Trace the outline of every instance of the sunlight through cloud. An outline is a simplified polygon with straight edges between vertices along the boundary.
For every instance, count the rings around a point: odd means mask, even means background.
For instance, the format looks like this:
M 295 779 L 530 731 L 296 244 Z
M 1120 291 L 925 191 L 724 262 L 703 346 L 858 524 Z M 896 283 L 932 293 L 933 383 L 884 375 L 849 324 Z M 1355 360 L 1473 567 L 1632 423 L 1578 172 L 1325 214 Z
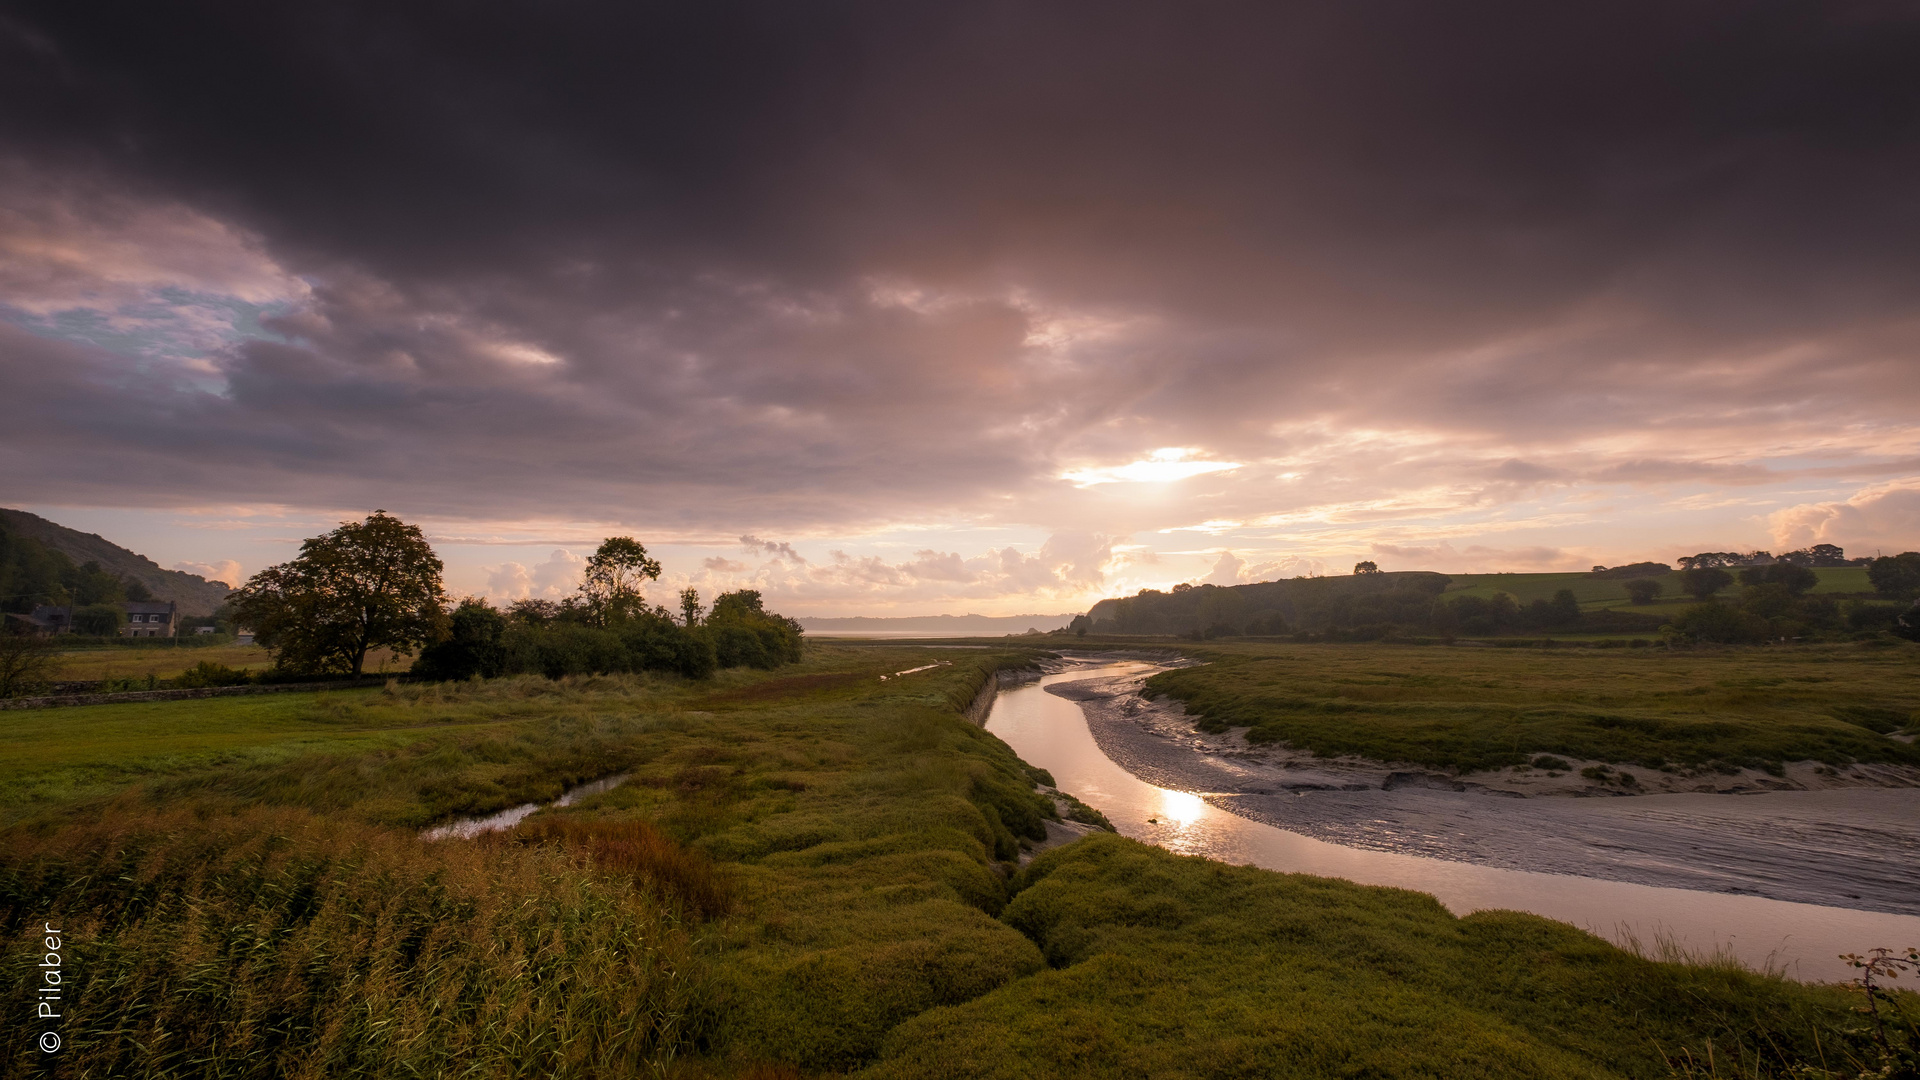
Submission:
M 1082 468 L 1062 473 L 1060 477 L 1082 487 L 1114 482 L 1161 483 L 1182 480 L 1195 476 L 1241 468 L 1241 463 L 1193 459 L 1196 451 L 1190 448 L 1172 447 L 1157 449 L 1146 458 L 1119 466 Z

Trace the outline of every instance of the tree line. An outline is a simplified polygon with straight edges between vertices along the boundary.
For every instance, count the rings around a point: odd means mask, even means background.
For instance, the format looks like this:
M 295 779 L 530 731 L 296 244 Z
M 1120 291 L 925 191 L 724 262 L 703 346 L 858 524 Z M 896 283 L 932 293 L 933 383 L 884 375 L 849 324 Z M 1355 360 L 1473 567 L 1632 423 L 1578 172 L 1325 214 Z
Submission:
M 593 553 L 576 594 L 559 601 L 525 598 L 501 610 L 476 597 L 450 604 L 442 584 L 443 565 L 418 527 L 380 511 L 304 542 L 297 558 L 258 573 L 228 597 L 232 618 L 254 631 L 256 641 L 272 650 L 277 670 L 299 674 L 362 674 L 368 653 L 381 648 L 416 657 L 412 673 L 435 681 L 529 673 L 552 676 L 657 670 L 703 679 L 719 668 L 742 666 L 769 668 L 800 660 L 802 630 L 796 621 L 767 611 L 757 590 L 720 594 L 708 610 L 691 587 L 678 594 L 678 611 L 645 600 L 644 585 L 659 578 L 663 567 L 632 537 L 610 537 Z
M 1571 589 L 1559 590 L 1553 598 L 1521 603 L 1509 594 L 1443 596 L 1452 578 L 1433 572 L 1383 572 L 1371 567 L 1343 577 L 1298 578 L 1236 586 L 1176 585 L 1169 591 L 1143 590 L 1135 596 L 1101 601 L 1069 627 L 1076 633 L 1152 634 L 1207 638 L 1238 636 L 1290 636 L 1300 639 L 1351 641 L 1379 640 L 1399 634 L 1427 634 L 1438 636 L 1589 631 L 1654 632 L 1663 621 L 1660 617 L 1613 611 L 1583 612 Z

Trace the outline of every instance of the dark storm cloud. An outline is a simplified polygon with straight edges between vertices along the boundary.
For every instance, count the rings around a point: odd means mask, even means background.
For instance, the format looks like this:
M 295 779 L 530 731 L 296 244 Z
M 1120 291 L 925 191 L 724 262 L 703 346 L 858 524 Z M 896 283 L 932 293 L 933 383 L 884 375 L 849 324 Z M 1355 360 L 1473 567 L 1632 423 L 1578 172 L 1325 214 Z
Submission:
M 1511 492 L 1565 479 L 1749 478 L 1758 466 L 1692 458 L 1852 424 L 1857 455 L 1912 415 L 1920 253 L 1918 15 L 1896 4 L 1285 4 L 117 5 L 12 3 L 0 31 L 0 126 L 21 201 L 98 190 L 45 220 L 111 234 L 129 206 L 174 207 L 311 286 L 265 311 L 260 331 L 212 352 L 198 376 L 9 333 L 0 362 L 50 431 L 88 431 L 90 448 L 49 458 L 14 440 L 21 496 L 300 498 L 350 505 L 396 491 L 440 514 L 628 512 L 687 527 L 786 528 L 987 510 L 1011 490 L 1031 521 L 1084 503 L 1033 487 L 1071 460 L 1125 462 L 1156 446 L 1204 446 L 1240 461 L 1305 455 L 1345 428 L 1420 430 L 1486 456 L 1397 467 L 1410 484 L 1442 469 Z M 104 248 L 45 278 L 167 284 L 164 272 L 128 277 L 125 253 Z M 1617 462 L 1552 460 L 1568 441 L 1627 431 L 1672 445 L 1623 447 Z

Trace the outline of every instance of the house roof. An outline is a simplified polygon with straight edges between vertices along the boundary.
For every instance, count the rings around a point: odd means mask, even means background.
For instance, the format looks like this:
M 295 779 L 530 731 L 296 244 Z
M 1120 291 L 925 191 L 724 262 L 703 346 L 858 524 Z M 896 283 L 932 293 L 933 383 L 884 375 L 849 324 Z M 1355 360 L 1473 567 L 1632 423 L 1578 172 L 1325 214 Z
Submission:
M 168 614 L 174 611 L 177 605 L 173 602 L 126 602 L 124 607 L 128 614 Z

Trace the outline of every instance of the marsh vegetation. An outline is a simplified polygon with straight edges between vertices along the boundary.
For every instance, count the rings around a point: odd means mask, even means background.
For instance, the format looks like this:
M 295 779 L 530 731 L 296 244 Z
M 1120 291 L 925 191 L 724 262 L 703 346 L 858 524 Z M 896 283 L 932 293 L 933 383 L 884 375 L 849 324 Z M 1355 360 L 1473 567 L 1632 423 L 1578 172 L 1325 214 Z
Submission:
M 1920 751 L 1900 737 L 1920 724 L 1920 673 L 1911 644 L 1881 648 L 1846 645 L 1712 651 L 1439 649 L 1416 646 L 1221 643 L 1190 650 L 1208 665 L 1159 674 L 1147 689 L 1182 702 L 1207 732 L 1244 727 L 1253 743 L 1282 743 L 1326 757 L 1346 755 L 1468 772 L 1522 766 L 1558 756 L 1690 773 L 1749 767 L 1776 772 L 1788 761 L 1817 761 L 1839 770 L 1861 761 L 1920 765 Z

